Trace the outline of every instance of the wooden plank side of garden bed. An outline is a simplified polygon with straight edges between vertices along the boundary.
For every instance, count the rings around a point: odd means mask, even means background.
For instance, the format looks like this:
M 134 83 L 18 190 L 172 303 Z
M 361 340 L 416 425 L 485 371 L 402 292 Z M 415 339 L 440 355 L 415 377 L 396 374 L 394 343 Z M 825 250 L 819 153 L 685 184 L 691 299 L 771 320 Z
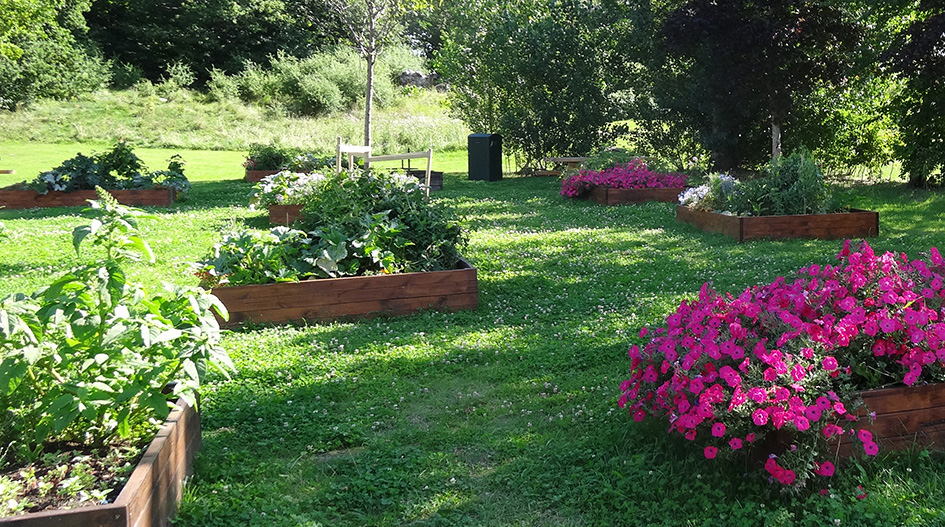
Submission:
M 0 206 L 11 209 L 41 208 L 75 206 L 88 206 L 88 201 L 98 199 L 96 192 L 91 190 L 81 190 L 68 193 L 51 191 L 46 194 L 40 194 L 31 190 L 0 190 Z M 169 188 L 164 189 L 142 190 L 109 190 L 108 192 L 124 205 L 135 206 L 169 206 L 174 203 L 176 196 L 176 190 Z
M 878 212 L 856 210 L 852 212 L 824 214 L 749 217 L 739 218 L 743 223 L 741 241 L 764 238 L 811 238 L 826 239 L 849 238 L 864 238 L 878 235 Z
M 742 237 L 741 229 L 742 225 L 739 217 L 698 210 L 677 204 L 676 209 L 676 218 L 680 221 L 691 224 L 700 229 L 723 234 L 741 241 Z
M 594 187 L 589 193 L 590 199 L 596 203 L 609 206 L 627 204 L 635 204 L 649 202 L 666 202 L 673 203 L 677 201 L 679 194 L 686 190 L 683 188 L 653 188 L 631 189 L 620 189 L 600 187 Z
M 693 225 L 703 230 L 725 234 L 741 242 L 748 240 L 767 238 L 813 238 L 824 239 L 847 238 L 864 238 L 878 235 L 879 227 L 879 217 L 878 212 L 854 209 L 849 212 L 812 215 L 797 215 L 746 217 L 739 217 L 712 212 L 697 210 L 677 204 L 676 213 L 677 219 Z
M 311 320 L 328 321 L 367 318 L 383 315 L 404 315 L 414 313 L 424 309 L 434 309 L 452 311 L 475 309 L 478 305 L 478 295 L 475 291 L 468 293 L 446 293 L 437 295 L 402 297 L 393 297 L 382 300 L 353 302 L 333 304 L 311 304 L 294 307 L 262 310 L 255 312 L 244 310 L 231 316 L 230 324 L 238 324 L 244 322 L 267 323 L 275 323 Z
M 906 408 L 914 409 L 939 408 L 945 407 L 945 385 L 941 384 L 926 385 L 907 387 L 900 387 L 872 390 L 867 391 L 862 393 L 863 400 L 869 410 L 881 414 L 896 412 Z
M 276 225 L 289 225 L 295 222 L 301 215 L 302 205 L 268 205 L 269 219 L 269 223 Z
M 115 504 L 127 508 L 130 527 L 167 527 L 181 497 L 184 479 L 190 474 L 193 457 L 200 444 L 200 418 L 198 413 L 184 403 L 179 403 L 179 407 L 173 411 L 143 456 Z
M 346 303 L 382 301 L 391 298 L 410 298 L 416 296 L 438 295 L 441 290 L 453 293 L 475 292 L 477 286 L 474 280 L 470 280 L 468 273 L 456 272 L 416 273 L 384 276 L 392 280 L 370 280 L 377 277 L 359 277 L 311 280 L 295 283 L 265 284 L 258 286 L 247 286 L 218 288 L 213 291 L 227 306 L 227 302 L 238 303 L 241 310 L 257 310 L 293 308 L 315 302 L 319 305 L 332 305 Z M 432 276 L 410 276 L 415 274 Z
M 276 174 L 280 172 L 280 170 L 246 170 L 245 173 L 244 180 L 248 182 L 258 182 L 267 176 Z
M 869 430 L 882 450 L 901 450 L 913 447 L 928 447 L 940 450 L 945 449 L 945 384 L 933 384 L 923 386 L 890 388 L 866 391 L 862 395 L 866 407 L 858 411 L 859 420 L 853 428 Z M 852 437 L 843 437 L 834 445 L 841 457 L 859 456 L 863 455 L 862 443 Z M 869 412 L 875 412 L 875 418 L 870 423 Z
M 478 292 L 477 271 L 463 260 L 457 270 L 312 280 L 293 283 L 266 284 L 216 288 L 212 291 L 228 309 L 231 318 L 221 325 L 232 327 L 244 322 L 276 323 L 308 319 L 325 321 L 338 319 L 367 317 L 382 314 L 406 314 L 429 308 L 455 310 L 478 308 Z
M 185 403 L 179 402 L 151 442 L 114 503 L 66 510 L 57 510 L 0 518 L 0 526 L 10 527 L 168 527 L 181 497 L 184 479 L 191 473 L 193 458 L 201 443 L 199 414 Z

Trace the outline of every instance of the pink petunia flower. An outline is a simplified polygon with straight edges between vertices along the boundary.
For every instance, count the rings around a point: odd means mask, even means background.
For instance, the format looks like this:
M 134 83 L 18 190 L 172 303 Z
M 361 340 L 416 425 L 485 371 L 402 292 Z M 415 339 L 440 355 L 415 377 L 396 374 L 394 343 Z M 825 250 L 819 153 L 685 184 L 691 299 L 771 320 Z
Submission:
M 726 431 L 726 427 L 724 423 L 720 422 L 713 423 L 711 430 L 711 434 L 715 437 L 723 437 Z
M 817 464 L 814 472 L 818 475 L 826 477 L 830 477 L 834 475 L 835 471 L 835 466 L 829 461 L 824 461 L 823 463 Z
M 718 450 L 716 447 L 712 446 L 707 446 L 704 450 L 704 454 L 705 458 L 709 459 L 713 459 L 716 457 Z
M 838 364 L 836 359 L 832 356 L 827 356 L 823 359 L 822 364 L 823 368 L 828 371 L 833 371 L 838 368 Z
M 805 412 L 805 417 L 810 421 L 815 422 L 819 420 L 822 414 L 822 411 L 817 405 L 813 405 L 806 408 L 804 412 Z
M 730 447 L 734 450 L 738 450 L 742 448 L 743 444 L 742 439 L 738 438 L 732 438 L 729 442 Z
M 756 409 L 752 414 L 752 419 L 756 426 L 764 426 L 768 421 L 769 417 L 767 413 L 760 409 Z

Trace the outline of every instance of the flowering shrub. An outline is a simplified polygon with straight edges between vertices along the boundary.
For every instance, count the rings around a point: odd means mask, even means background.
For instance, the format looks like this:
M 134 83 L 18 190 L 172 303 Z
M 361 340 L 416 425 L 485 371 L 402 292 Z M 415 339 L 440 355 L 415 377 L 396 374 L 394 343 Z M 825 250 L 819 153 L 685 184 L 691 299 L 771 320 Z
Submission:
M 648 188 L 667 188 L 684 187 L 686 182 L 686 175 L 676 173 L 658 173 L 650 170 L 642 159 L 636 158 L 625 164 L 619 164 L 608 169 L 600 171 L 584 170 L 573 176 L 568 178 L 562 183 L 561 195 L 568 197 L 580 197 L 594 187 L 601 187 L 621 189 Z
M 855 252 L 847 241 L 839 255 L 840 265 L 809 265 L 790 279 L 781 277 L 767 285 L 750 287 L 736 297 L 719 294 L 705 283 L 696 300 L 683 302 L 641 351 L 637 345 L 630 347 L 631 376 L 622 383 L 619 407 L 626 408 L 637 422 L 649 416 L 668 418 L 672 431 L 698 443 L 706 458 L 712 459 L 726 451 L 737 451 L 777 429 L 792 433 L 793 446 L 784 453 L 772 452 L 764 468 L 773 479 L 784 485 L 796 485 L 813 476 L 830 477 L 836 469 L 827 456 L 827 438 L 847 437 L 859 444 L 868 456 L 876 455 L 879 449 L 870 432 L 859 425 L 870 416 L 864 413 L 858 391 L 899 383 L 910 385 L 942 380 L 945 375 L 945 313 L 943 309 L 945 262 L 936 248 L 930 249 L 927 261 L 889 253 L 877 256 L 865 241 Z
M 285 171 L 265 177 L 256 184 L 250 200 L 250 209 L 265 208 L 271 205 L 296 205 L 303 204 L 306 198 L 317 192 L 319 187 L 326 179 L 326 174 L 316 172 L 310 173 Z

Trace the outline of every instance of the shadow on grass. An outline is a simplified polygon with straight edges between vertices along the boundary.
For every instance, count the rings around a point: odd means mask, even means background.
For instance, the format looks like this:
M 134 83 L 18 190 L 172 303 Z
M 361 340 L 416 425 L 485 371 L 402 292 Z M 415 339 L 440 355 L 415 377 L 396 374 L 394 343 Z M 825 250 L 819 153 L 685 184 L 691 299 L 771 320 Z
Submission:
M 743 513 L 731 503 L 744 504 L 743 525 L 762 524 L 760 503 L 782 510 L 829 514 L 816 499 L 786 497 L 736 457 L 710 463 L 687 440 L 667 435 L 665 421 L 635 424 L 615 405 L 620 382 L 630 366 L 625 354 L 640 325 L 662 320 L 684 298 L 694 296 L 704 281 L 713 280 L 717 290 L 735 292 L 755 283 L 767 283 L 812 262 L 831 264 L 843 240 L 752 241 L 746 244 L 675 221 L 672 204 L 608 207 L 557 198 L 554 182 L 510 177 L 496 183 L 455 181 L 440 195 L 464 213 L 473 229 L 467 256 L 479 270 L 480 309 L 455 313 L 425 312 L 407 317 L 384 317 L 353 323 L 318 324 L 292 329 L 246 330 L 229 338 L 244 356 L 245 369 L 207 394 L 204 445 L 195 475 L 193 495 L 178 518 L 181 525 L 198 525 L 209 514 L 219 526 L 262 510 L 294 511 L 281 524 L 546 525 L 681 525 L 696 519 Z M 882 210 L 879 246 L 894 243 L 889 231 L 937 236 L 944 227 L 926 220 L 945 209 L 943 197 L 933 195 L 923 212 L 898 205 L 893 190 L 872 189 L 861 199 Z M 236 500 L 221 501 L 215 491 L 244 481 Z M 836 480 L 836 488 L 857 487 L 856 476 Z M 862 472 L 883 480 L 882 467 Z M 938 457 L 925 463 L 941 468 L 945 463 Z

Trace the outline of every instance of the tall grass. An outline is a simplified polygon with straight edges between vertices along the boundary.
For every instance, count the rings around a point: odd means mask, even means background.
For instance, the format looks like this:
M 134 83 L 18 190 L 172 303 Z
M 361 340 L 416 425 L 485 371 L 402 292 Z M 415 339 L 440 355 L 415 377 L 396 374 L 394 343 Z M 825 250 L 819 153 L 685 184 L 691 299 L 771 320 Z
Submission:
M 333 150 L 337 135 L 350 143 L 360 144 L 363 140 L 363 112 L 356 110 L 323 118 L 294 117 L 279 107 L 262 107 L 231 100 L 220 102 L 202 102 L 202 96 L 194 92 L 185 92 L 183 97 L 166 100 L 156 94 L 147 94 L 134 89 L 122 91 L 102 91 L 82 96 L 72 101 L 40 101 L 28 110 L 16 112 L 0 111 L 0 141 L 109 144 L 124 139 L 143 147 L 213 150 L 246 150 L 250 144 L 270 142 L 328 152 Z M 429 90 L 401 89 L 403 93 L 397 104 L 377 109 L 373 119 L 374 144 L 378 153 L 390 153 L 425 150 L 445 151 L 465 148 L 468 129 L 462 122 L 447 115 L 445 95 Z

